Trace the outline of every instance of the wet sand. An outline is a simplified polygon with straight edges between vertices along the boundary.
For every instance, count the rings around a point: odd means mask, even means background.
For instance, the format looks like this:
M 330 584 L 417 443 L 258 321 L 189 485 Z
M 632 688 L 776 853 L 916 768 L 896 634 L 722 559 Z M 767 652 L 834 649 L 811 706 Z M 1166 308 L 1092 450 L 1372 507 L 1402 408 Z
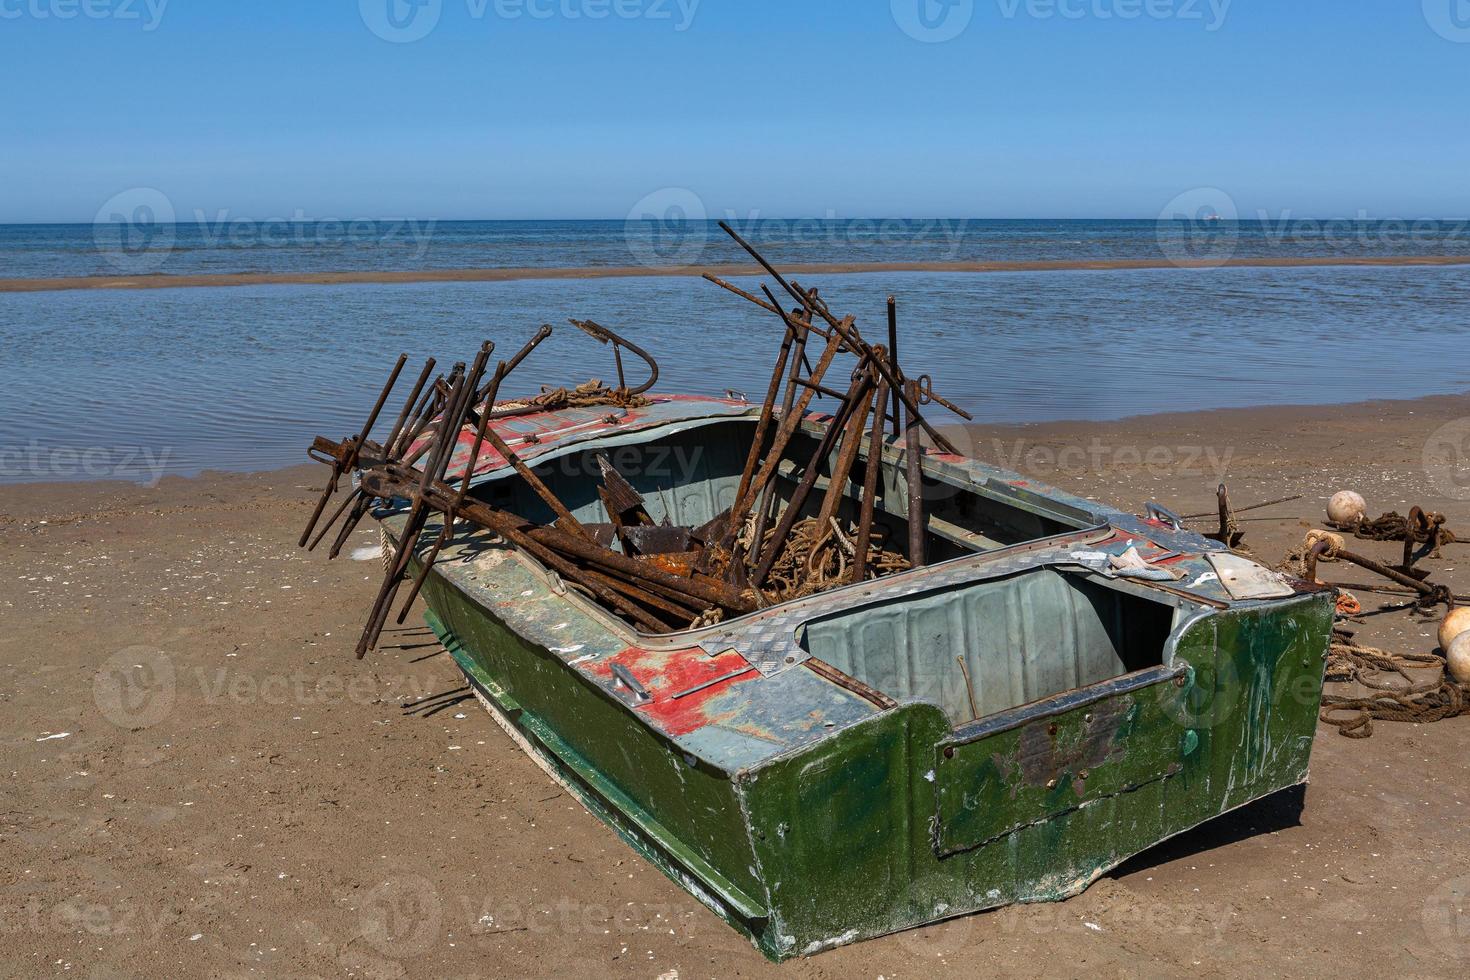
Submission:
M 444 282 L 497 282 L 527 280 L 571 280 L 609 278 L 698 276 L 706 272 L 723 277 L 758 275 L 762 271 L 755 266 L 735 265 L 695 266 L 634 266 L 605 267 L 441 269 L 299 273 L 233 273 L 181 275 L 101 276 L 57 278 L 0 278 L 0 293 L 92 289 L 137 289 L 274 285 L 321 285 Z M 1315 257 L 1235 257 L 1228 259 L 1128 259 L 1110 260 L 884 263 L 784 264 L 781 271 L 790 276 L 914 272 L 985 273 L 1000 272 L 1143 270 L 1172 268 L 1205 269 L 1224 267 L 1336 267 L 1453 266 L 1470 264 L 1470 255 L 1433 256 Z
M 1267 800 L 1151 850 L 1065 904 L 1004 909 L 775 967 L 557 789 L 463 693 L 456 670 L 415 616 L 363 665 L 351 651 L 381 573 L 374 531 L 360 531 L 338 563 L 294 548 L 324 470 L 301 467 L 273 473 L 166 480 L 153 488 L 106 484 L 0 487 L 0 773 L 0 973 L 17 976 L 558 976 L 963 977 L 1049 973 L 1072 976 L 1463 976 L 1470 965 L 1470 845 L 1462 832 L 1470 790 L 1470 718 L 1424 727 L 1382 724 L 1371 741 L 1350 741 L 1321 726 L 1300 823 L 1288 800 Z M 1425 443 L 1443 424 L 1470 418 L 1470 396 L 1347 406 L 1219 411 L 1101 423 L 970 429 L 965 438 L 978 454 L 1065 487 L 1136 509 L 1152 498 L 1185 513 L 1209 511 L 1222 468 L 1240 506 L 1300 491 L 1308 499 L 1247 515 L 1248 543 L 1274 562 L 1319 519 L 1325 497 L 1343 486 L 1362 490 L 1375 513 L 1422 503 L 1470 531 L 1470 502 L 1449 497 L 1423 465 Z M 1361 639 L 1402 652 L 1431 651 L 1435 625 L 1398 613 L 1370 619 Z M 1428 568 L 1460 591 L 1470 591 L 1470 545 L 1453 545 Z M 1396 547 L 1363 544 L 1361 550 L 1388 559 Z

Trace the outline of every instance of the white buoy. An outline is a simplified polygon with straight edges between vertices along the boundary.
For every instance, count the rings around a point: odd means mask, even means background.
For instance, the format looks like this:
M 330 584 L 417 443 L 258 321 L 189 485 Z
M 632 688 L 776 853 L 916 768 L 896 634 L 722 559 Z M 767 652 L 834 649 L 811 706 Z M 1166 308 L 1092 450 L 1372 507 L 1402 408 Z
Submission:
M 1447 652 L 1447 667 L 1449 675 L 1457 683 L 1464 686 L 1470 686 L 1470 630 L 1459 635 L 1451 644 Z
M 1328 517 L 1333 523 L 1341 525 L 1353 525 L 1367 518 L 1367 504 L 1363 496 L 1353 491 L 1342 491 L 1332 497 L 1327 508 Z
M 1438 635 L 1440 649 L 1447 652 L 1456 638 L 1465 633 L 1470 631 L 1470 607 L 1459 607 L 1452 611 L 1446 616 L 1439 629 Z

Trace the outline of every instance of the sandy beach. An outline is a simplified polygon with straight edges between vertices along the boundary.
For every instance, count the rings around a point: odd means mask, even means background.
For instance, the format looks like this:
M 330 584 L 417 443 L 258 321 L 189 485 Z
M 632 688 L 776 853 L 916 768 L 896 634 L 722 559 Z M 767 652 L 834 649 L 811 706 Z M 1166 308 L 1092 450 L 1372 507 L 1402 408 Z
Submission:
M 501 282 L 531 280 L 578 280 L 610 278 L 699 276 L 707 272 L 724 278 L 761 274 L 759 267 L 743 265 L 662 266 L 636 265 L 602 267 L 445 269 L 280 273 L 156 274 L 137 276 L 93 276 L 58 278 L 0 278 L 0 293 L 95 289 L 146 289 L 270 285 L 323 285 L 446 282 Z M 1440 267 L 1470 264 L 1468 255 L 1415 256 L 1302 257 L 1234 257 L 1227 259 L 1126 259 L 1057 261 L 825 263 L 800 264 L 782 263 L 784 273 L 794 276 L 918 272 L 978 273 L 1068 271 L 1104 271 L 1157 269 L 1377 267 L 1421 266 Z
M 168 478 L 151 488 L 105 482 L 0 488 L 0 701 L 7 721 L 0 762 L 8 784 L 0 808 L 0 961 L 9 975 L 412 976 L 965 976 L 1033 973 L 1042 962 L 1056 975 L 1340 976 L 1344 973 L 1462 976 L 1470 965 L 1470 848 L 1460 831 L 1470 790 L 1470 718 L 1424 727 L 1381 724 L 1371 741 L 1350 741 L 1321 725 L 1300 823 L 1288 800 L 1267 800 L 1151 850 L 1066 904 L 1008 909 L 849 947 L 777 969 L 549 782 L 465 693 L 449 659 L 414 617 L 363 665 L 351 652 L 380 573 L 376 531 L 361 530 L 338 563 L 294 548 L 323 471 L 304 466 L 265 474 Z M 1470 396 L 1306 408 L 1229 410 L 1098 423 L 967 429 L 963 441 L 978 456 L 1134 510 L 1155 499 L 1184 513 L 1208 511 L 1222 477 L 1240 506 L 1299 492 L 1307 499 L 1249 514 L 1247 543 L 1274 563 L 1320 519 L 1324 498 L 1343 486 L 1361 490 L 1375 513 L 1418 505 L 1441 511 L 1468 538 L 1470 504 L 1424 465 L 1424 445 L 1443 425 L 1470 417 Z M 1368 619 L 1361 640 L 1404 653 L 1432 651 L 1435 624 L 1401 612 Z M 1428 563 L 1437 579 L 1470 592 L 1470 544 Z M 1389 559 L 1397 546 L 1362 544 L 1361 551 Z M 122 684 L 123 672 L 152 679 L 141 688 Z

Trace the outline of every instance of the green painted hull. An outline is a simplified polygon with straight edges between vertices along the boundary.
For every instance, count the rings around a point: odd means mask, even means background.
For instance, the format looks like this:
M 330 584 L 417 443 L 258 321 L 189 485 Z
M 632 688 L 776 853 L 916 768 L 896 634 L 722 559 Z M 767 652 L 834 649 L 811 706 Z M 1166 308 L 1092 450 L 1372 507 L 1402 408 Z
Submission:
M 1139 518 L 966 458 L 928 452 L 921 461 L 929 566 L 772 607 L 719 625 L 668 636 L 647 636 L 582 597 L 529 557 L 481 532 L 456 538 L 442 553 L 424 589 L 431 624 L 486 704 L 521 747 L 649 860 L 778 961 L 1008 903 L 1055 901 L 1079 893 L 1104 872 L 1159 842 L 1306 779 L 1334 610 L 1333 594 L 1259 569 L 1230 572 L 1226 549 L 1158 516 Z M 596 455 L 606 453 L 642 494 L 655 520 L 693 528 L 730 508 L 752 437 L 755 409 L 737 402 L 668 396 L 613 423 L 597 411 L 550 413 L 505 424 L 555 494 L 584 523 L 602 519 Z M 882 442 L 878 515 L 894 541 L 906 541 L 909 485 L 902 446 Z M 554 518 L 511 469 L 491 464 L 474 488 L 480 498 L 537 522 Z M 390 537 L 403 531 L 402 509 L 381 515 Z M 815 448 L 824 423 L 807 418 L 802 435 Z M 857 486 L 844 490 L 847 519 L 855 510 Z M 1118 570 L 1136 559 L 1152 580 Z M 421 554 L 440 530 L 430 526 L 418 544 Z
M 1306 780 L 1334 606 L 1329 592 L 1214 610 L 1184 628 L 1167 663 L 955 726 L 937 705 L 910 698 L 748 765 L 721 766 L 646 723 L 608 688 L 569 668 L 565 651 L 527 639 L 512 600 L 498 604 L 437 569 L 426 590 L 431 625 L 496 717 L 549 772 L 662 871 L 745 934 L 771 959 L 779 960 L 1006 904 L 1058 900 L 1077 894 L 1111 868 L 1167 838 Z

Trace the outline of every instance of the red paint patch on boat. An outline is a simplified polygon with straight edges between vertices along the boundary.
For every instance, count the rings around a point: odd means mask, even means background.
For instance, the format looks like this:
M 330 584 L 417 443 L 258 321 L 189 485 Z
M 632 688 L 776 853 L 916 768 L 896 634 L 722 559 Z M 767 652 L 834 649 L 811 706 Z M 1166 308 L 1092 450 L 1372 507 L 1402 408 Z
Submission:
M 734 652 L 711 657 L 698 647 L 660 655 L 634 646 L 616 655 L 586 664 L 583 669 L 589 674 L 612 681 L 612 665 L 617 664 L 628 670 L 654 697 L 654 702 L 637 709 L 667 734 L 675 736 L 684 735 L 704 727 L 714 721 L 704 710 L 711 700 L 727 692 L 734 686 L 762 676 L 742 657 Z M 679 698 L 674 696 L 717 680 L 711 686 Z M 749 672 L 736 676 L 729 676 L 745 667 L 750 667 Z

